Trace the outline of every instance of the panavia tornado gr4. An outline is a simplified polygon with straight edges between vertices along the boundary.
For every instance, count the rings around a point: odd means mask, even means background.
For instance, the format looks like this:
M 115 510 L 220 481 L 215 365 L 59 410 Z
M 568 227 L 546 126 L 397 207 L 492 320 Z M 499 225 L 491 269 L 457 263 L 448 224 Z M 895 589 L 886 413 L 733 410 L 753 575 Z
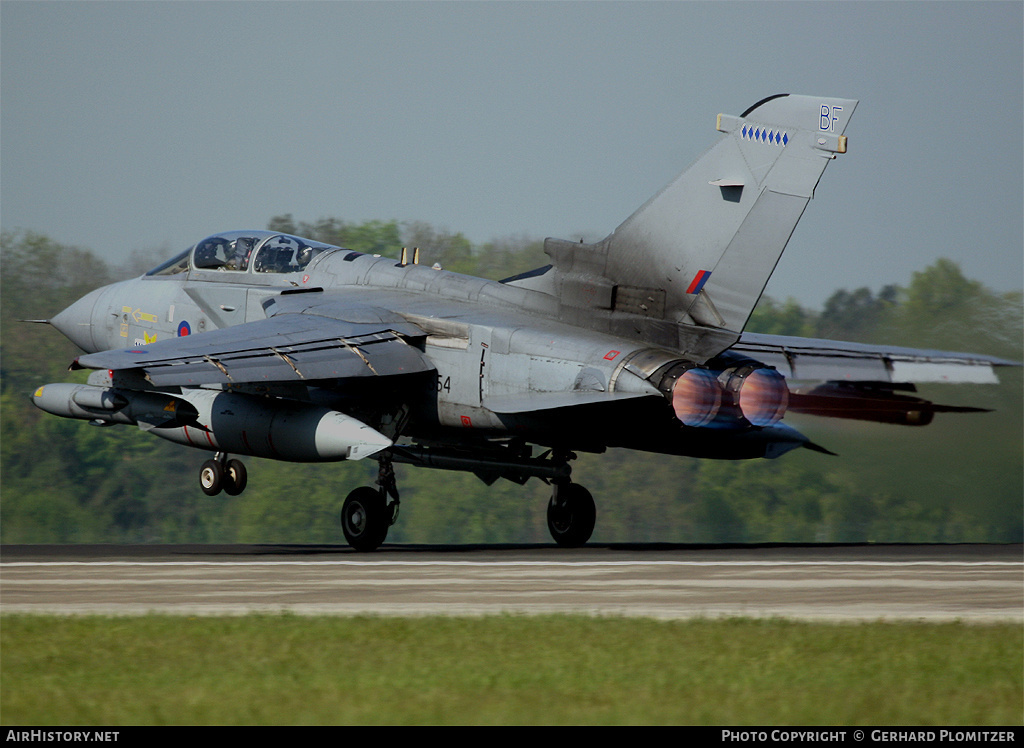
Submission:
M 240 493 L 246 486 L 244 455 L 299 462 L 375 459 L 380 463 L 377 486 L 355 488 L 341 507 L 341 525 L 349 545 L 372 551 L 384 541 L 400 504 L 393 463 L 473 472 L 485 481 L 542 479 L 554 486 L 547 513 L 550 533 L 561 546 L 580 546 L 591 537 L 596 509 L 589 491 L 571 480 L 570 462 L 578 451 L 600 452 L 615 447 L 708 458 L 774 458 L 801 446 L 827 452 L 782 421 L 787 412 L 923 426 L 938 412 L 969 409 L 939 405 L 915 396 L 913 381 L 997 382 L 993 368 L 1014 363 L 984 356 L 745 333 L 743 329 L 828 163 L 847 150 L 844 132 L 858 101 L 784 94 L 764 99 L 739 116 L 718 115 L 715 145 L 602 241 L 592 244 L 546 239 L 551 264 L 496 283 L 429 267 L 404 249 L 398 261 L 269 231 L 235 231 L 213 235 L 141 277 L 96 289 L 48 321 L 85 351 L 71 366 L 93 370 L 87 384 L 51 383 L 36 390 L 33 402 L 48 413 L 105 424 L 130 424 L 159 437 L 213 453 L 200 469 L 199 484 L 205 493 Z

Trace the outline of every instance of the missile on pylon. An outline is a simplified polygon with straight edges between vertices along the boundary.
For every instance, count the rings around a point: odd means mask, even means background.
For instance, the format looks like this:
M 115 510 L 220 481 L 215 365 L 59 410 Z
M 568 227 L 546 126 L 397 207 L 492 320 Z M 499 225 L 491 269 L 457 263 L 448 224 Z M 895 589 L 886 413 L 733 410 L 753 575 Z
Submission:
M 366 424 L 344 413 L 310 403 L 207 389 L 185 389 L 179 394 L 64 383 L 41 386 L 33 395 L 33 404 L 50 414 L 105 424 L 132 424 L 173 442 L 206 450 L 300 462 L 317 462 L 363 459 L 391 446 L 393 441 Z
M 100 387 L 86 384 L 54 383 L 39 387 L 33 395 L 33 403 L 45 412 L 64 417 L 93 421 L 103 425 L 124 424 L 138 425 L 145 430 L 156 428 L 172 428 L 195 422 L 198 414 L 194 406 L 177 396 L 158 392 L 129 390 Z

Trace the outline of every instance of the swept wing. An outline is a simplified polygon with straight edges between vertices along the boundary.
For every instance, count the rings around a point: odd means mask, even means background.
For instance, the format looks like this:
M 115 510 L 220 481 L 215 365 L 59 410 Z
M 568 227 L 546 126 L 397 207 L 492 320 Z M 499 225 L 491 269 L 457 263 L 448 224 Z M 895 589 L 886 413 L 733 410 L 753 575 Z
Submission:
M 283 313 L 261 320 L 191 336 L 162 341 L 136 348 L 112 350 L 78 357 L 75 364 L 81 368 L 142 371 L 156 387 L 333 380 L 355 377 L 388 376 L 432 371 L 434 367 L 410 341 L 425 334 L 411 324 L 393 321 L 389 312 L 356 305 L 347 308 L 349 318 L 364 320 L 356 322 L 314 314 Z

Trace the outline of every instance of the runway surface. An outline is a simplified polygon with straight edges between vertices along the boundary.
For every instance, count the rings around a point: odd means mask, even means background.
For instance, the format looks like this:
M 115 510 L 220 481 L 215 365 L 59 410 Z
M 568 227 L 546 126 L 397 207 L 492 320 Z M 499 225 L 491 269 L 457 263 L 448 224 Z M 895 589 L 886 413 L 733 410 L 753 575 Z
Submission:
M 794 545 L 728 546 L 594 544 L 574 551 L 548 546 L 387 546 L 372 554 L 359 554 L 344 546 L 253 545 L 225 546 L 0 546 L 0 612 L 127 615 L 154 612 L 189 615 L 291 612 L 296 614 L 455 615 L 565 613 L 653 617 L 665 619 L 734 616 L 823 620 L 1024 621 L 1024 548 L 1020 545 Z

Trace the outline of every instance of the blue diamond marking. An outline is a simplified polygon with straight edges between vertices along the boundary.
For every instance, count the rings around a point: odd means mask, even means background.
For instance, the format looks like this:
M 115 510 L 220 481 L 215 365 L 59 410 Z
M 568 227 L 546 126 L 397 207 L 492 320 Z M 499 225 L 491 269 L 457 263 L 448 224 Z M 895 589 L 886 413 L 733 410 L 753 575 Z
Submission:
M 784 146 L 788 145 L 788 134 L 784 134 L 782 140 Z

